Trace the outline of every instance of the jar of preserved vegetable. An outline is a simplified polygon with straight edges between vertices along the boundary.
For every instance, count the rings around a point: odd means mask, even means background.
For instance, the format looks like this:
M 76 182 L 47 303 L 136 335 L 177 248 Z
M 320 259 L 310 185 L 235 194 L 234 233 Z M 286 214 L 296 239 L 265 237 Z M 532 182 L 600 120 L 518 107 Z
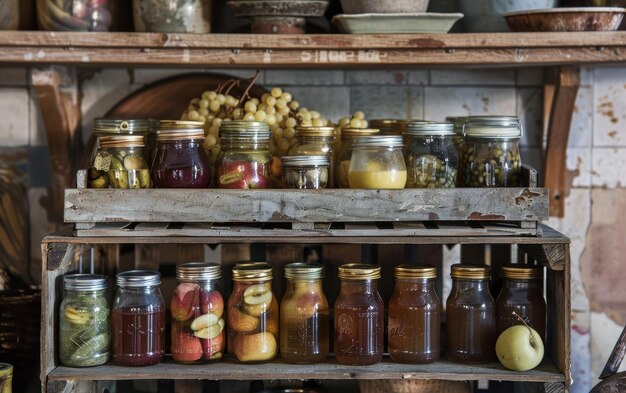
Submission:
M 542 290 L 543 284 L 543 268 L 538 266 L 520 265 L 506 265 L 501 267 L 501 274 L 504 279 L 502 289 L 496 301 L 496 313 L 497 317 L 496 328 L 498 335 L 511 326 L 523 324 L 513 313 L 514 312 L 526 321 L 526 323 L 537 331 L 545 343 L 546 305 Z
M 225 350 L 225 338 L 224 301 L 222 296 L 220 283 L 221 273 L 221 266 L 216 263 L 206 263 L 192 262 L 178 265 L 176 269 L 176 275 L 179 283 L 172 297 L 171 304 L 171 351 L 174 361 L 182 363 L 199 363 L 213 361 L 221 358 Z
M 486 266 L 477 266 L 456 264 L 451 266 L 452 288 L 446 303 L 446 320 L 447 354 L 450 361 L 461 363 L 486 363 L 495 359 L 495 351 L 496 333 L 495 322 L 496 318 L 495 303 L 489 291 L 490 268 Z
M 279 322 L 279 306 L 271 287 L 272 281 L 272 268 L 264 263 L 244 263 L 235 265 L 232 272 L 233 290 L 227 305 L 227 314 L 228 352 L 238 361 L 242 363 L 256 363 L 269 361 L 275 358 L 278 352 Z
M 144 150 L 144 155 L 150 169 L 155 151 L 156 143 L 154 136 L 159 124 L 158 120 L 152 119 L 131 119 L 109 118 L 99 118 L 94 120 L 94 133 L 96 136 L 96 142 L 94 150 L 92 154 L 92 162 L 100 145 L 100 138 L 104 136 L 127 135 L 132 135 L 143 136 L 145 145 Z
M 519 140 L 521 136 L 521 123 L 516 117 L 504 116 L 485 116 L 483 117 L 471 117 L 467 119 L 464 128 L 466 145 L 465 154 L 465 185 L 471 187 L 514 187 L 521 186 L 522 165 L 519 147 Z
M 123 366 L 145 366 L 158 363 L 164 358 L 165 326 L 165 305 L 159 287 L 161 281 L 159 272 L 140 270 L 132 270 L 117 274 L 117 289 L 112 309 L 112 359 L 115 364 Z
M 221 151 L 217 159 L 217 188 L 232 189 L 263 189 L 268 188 L 269 167 L 271 158 L 269 147 L 270 129 L 267 123 L 251 121 L 229 121 L 222 124 L 220 130 Z
M 285 266 L 285 277 L 287 281 L 287 288 L 280 307 L 280 351 L 282 359 L 288 363 L 317 363 L 325 360 L 329 351 L 329 306 L 322 288 L 322 280 L 324 276 L 324 265 L 312 263 L 293 263 Z
M 6 363 L 0 363 L 0 393 L 12 393 L 13 365 Z
M 348 172 L 348 177 L 350 188 L 357 189 L 402 189 L 406 186 L 407 174 L 404 158 L 402 153 L 403 143 L 402 136 L 363 136 L 356 138 L 352 145 L 353 151 Z
M 334 133 L 334 127 L 322 126 L 310 126 L 306 127 L 300 127 L 296 128 L 296 141 L 294 145 L 289 148 L 288 156 L 315 155 L 325 155 L 328 159 L 330 164 L 329 179 L 328 184 L 330 188 L 334 187 L 334 170 L 335 166 L 333 145 L 335 140 Z
M 403 124 L 406 120 L 394 119 L 373 119 L 369 121 L 369 127 L 373 129 L 378 129 L 381 136 L 382 135 L 392 135 L 401 136 L 403 132 L 404 128 Z
M 109 321 L 109 309 L 107 301 L 107 280 L 105 276 L 92 274 L 74 274 L 64 276 L 64 295 L 59 314 L 59 360 L 65 365 L 71 367 L 86 367 L 100 365 L 106 363 L 109 357 L 109 344 L 110 340 Z
M 282 157 L 282 174 L 283 188 L 290 189 L 323 189 L 327 187 L 329 176 L 329 161 L 327 156 L 286 156 Z
M 99 137 L 99 146 L 92 162 L 92 165 L 88 173 L 88 184 L 90 188 L 105 188 L 109 187 L 123 189 L 151 188 L 150 172 L 144 154 L 144 137 L 139 135 L 112 135 Z
M 135 31 L 140 32 L 188 33 L 209 33 L 212 13 L 212 0 L 133 0 L 133 15 Z
M 407 144 L 404 150 L 404 154 L 407 167 L 407 188 L 452 188 L 456 186 L 458 157 L 453 141 L 454 133 L 453 123 L 422 122 L 418 123 L 408 122 L 405 125 L 405 133 Z
M 388 312 L 388 349 L 390 357 L 394 362 L 409 363 L 430 363 L 438 360 L 440 355 L 441 303 L 435 291 L 436 268 L 432 266 L 408 265 L 400 265 L 394 268 L 395 284 L 395 289 L 389 301 Z
M 347 264 L 339 267 L 340 291 L 334 306 L 334 347 L 337 361 L 342 364 L 351 365 L 371 365 L 380 362 L 383 356 L 384 336 L 384 303 L 378 292 L 377 283 L 381 276 L 381 268 L 376 266 L 365 264 Z
M 159 123 L 157 134 L 157 150 L 152 169 L 152 177 L 155 187 L 162 188 L 206 188 L 210 183 L 211 173 L 207 154 L 203 147 L 204 137 L 203 123 L 194 121 L 164 120 Z
M 336 151 L 335 158 L 336 156 L 335 175 L 335 188 L 349 188 L 348 176 L 348 172 L 353 149 L 352 145 L 357 137 L 377 135 L 380 130 L 371 128 L 366 129 L 350 128 L 341 129 L 341 136 L 340 143 Z

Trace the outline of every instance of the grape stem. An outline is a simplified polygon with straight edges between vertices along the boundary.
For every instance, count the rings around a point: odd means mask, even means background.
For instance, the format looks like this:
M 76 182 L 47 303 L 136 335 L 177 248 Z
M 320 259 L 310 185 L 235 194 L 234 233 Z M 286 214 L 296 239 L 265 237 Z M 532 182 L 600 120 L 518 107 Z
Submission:
M 524 319 L 518 314 L 514 311 L 512 311 L 512 315 L 513 315 L 517 318 L 529 329 L 530 335 L 530 341 L 532 342 L 534 339 L 534 335 L 533 331 Z
M 250 82 L 246 89 L 242 95 L 240 100 L 239 103 L 243 103 L 247 96 L 250 100 L 249 92 L 252 87 L 253 86 L 260 75 L 260 70 L 256 70 L 254 77 L 250 79 Z
M 239 86 L 240 82 L 240 80 L 232 80 L 233 84 L 232 82 L 230 85 L 224 93 L 224 95 L 228 95 L 232 89 L 233 88 L 236 86 Z

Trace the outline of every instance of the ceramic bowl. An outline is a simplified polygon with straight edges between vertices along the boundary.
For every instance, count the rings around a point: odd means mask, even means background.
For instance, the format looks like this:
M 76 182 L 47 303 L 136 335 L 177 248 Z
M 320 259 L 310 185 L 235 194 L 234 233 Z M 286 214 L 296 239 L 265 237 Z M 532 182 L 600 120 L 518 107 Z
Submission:
M 512 31 L 521 32 L 545 31 L 556 32 L 591 31 L 614 31 L 618 29 L 626 11 L 624 8 L 612 7 L 583 7 L 581 8 L 562 8 L 513 12 L 504 14 L 508 24 Z
M 501 15 L 508 12 L 527 10 L 554 8 L 557 4 L 558 0 L 463 0 L 459 0 L 459 4 L 460 10 L 464 15 L 463 23 L 469 32 L 499 32 L 510 31 L 505 18 Z
M 341 0 L 342 9 L 345 14 L 385 13 L 412 13 L 425 12 L 428 6 L 429 0 Z

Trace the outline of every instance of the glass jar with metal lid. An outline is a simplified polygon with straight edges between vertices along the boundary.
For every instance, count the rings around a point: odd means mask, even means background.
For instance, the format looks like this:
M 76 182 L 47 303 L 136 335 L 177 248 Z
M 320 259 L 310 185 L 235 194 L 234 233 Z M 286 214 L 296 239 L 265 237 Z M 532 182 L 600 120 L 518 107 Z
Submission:
M 498 335 L 511 326 L 523 324 L 513 313 L 514 312 L 526 322 L 530 326 L 536 330 L 545 342 L 546 305 L 542 290 L 543 286 L 543 269 L 541 266 L 519 265 L 505 265 L 501 267 L 501 275 L 503 278 L 503 286 L 496 302 L 496 313 L 497 317 L 496 328 Z
M 272 269 L 267 263 L 242 263 L 235 265 L 232 271 L 233 290 L 228 300 L 227 309 L 227 339 L 228 352 L 238 361 L 242 363 L 256 363 L 269 361 L 275 358 L 278 352 L 279 324 L 279 308 L 277 299 L 272 290 Z
M 144 137 L 140 135 L 108 135 L 99 137 L 99 146 L 93 159 L 91 167 L 88 173 L 88 184 L 90 188 L 105 188 L 109 187 L 124 189 L 151 188 L 150 172 L 144 154 Z
M 296 141 L 294 145 L 289 148 L 288 156 L 316 155 L 323 155 L 327 156 L 330 164 L 329 179 L 328 184 L 329 188 L 334 187 L 334 171 L 335 165 L 334 158 L 334 127 L 322 126 L 310 126 L 306 127 L 300 127 L 296 128 Z
M 346 128 L 341 131 L 341 137 L 339 146 L 336 151 L 335 158 L 336 156 L 335 175 L 335 188 L 349 188 L 348 174 L 353 148 L 353 143 L 357 137 L 378 135 L 379 131 L 378 129 L 369 128 L 365 129 L 361 128 Z
M 123 366 L 145 366 L 158 363 L 163 359 L 165 351 L 165 307 L 159 286 L 161 282 L 161 276 L 159 272 L 142 270 L 132 270 L 117 274 L 117 289 L 112 309 L 112 359 L 115 364 Z
M 384 303 L 378 292 L 377 283 L 381 276 L 381 268 L 375 265 L 363 264 L 346 264 L 339 267 L 340 291 L 334 306 L 334 348 L 337 361 L 342 364 L 353 365 L 368 365 L 375 364 L 381 361 L 383 356 L 384 336 Z
M 0 363 L 0 393 L 12 393 L 13 365 L 6 363 Z
M 269 125 L 263 122 L 249 121 L 229 121 L 221 124 L 220 135 L 221 151 L 217 159 L 217 188 L 234 189 L 263 189 L 268 188 L 269 169 L 271 157 L 269 150 L 269 144 L 270 132 Z
M 404 149 L 404 153 L 407 169 L 407 188 L 452 188 L 456 186 L 458 157 L 452 138 L 455 136 L 453 123 L 427 122 L 429 123 L 406 123 L 404 132 L 407 144 Z
M 324 276 L 324 266 L 316 263 L 293 263 L 285 266 L 285 277 L 287 281 L 286 291 L 280 306 L 280 348 L 281 358 L 288 363 L 317 363 L 325 360 L 329 351 L 329 306 L 322 287 L 322 280 Z
M 282 176 L 283 188 L 290 189 L 323 189 L 327 187 L 329 176 L 329 161 L 327 156 L 322 155 L 320 156 L 286 156 L 282 157 Z
M 391 359 L 396 362 L 407 363 L 430 363 L 438 360 L 440 355 L 441 303 L 435 291 L 435 283 L 437 275 L 435 266 L 406 264 L 394 267 L 395 287 L 388 306 L 388 349 Z
M 446 323 L 447 355 L 450 361 L 461 363 L 486 363 L 495 359 L 496 321 L 495 302 L 489 291 L 490 268 L 486 266 L 464 265 L 456 264 L 451 266 L 452 288 L 446 303 Z
M 59 360 L 65 365 L 71 367 L 86 367 L 100 365 L 106 363 L 109 358 L 110 331 L 109 326 L 109 308 L 107 300 L 107 280 L 105 276 L 93 274 L 72 274 L 64 276 L 64 295 L 59 314 Z
M 404 189 L 407 179 L 407 173 L 402 150 L 403 146 L 403 141 L 401 136 L 363 136 L 355 138 L 353 145 L 353 151 L 348 172 L 348 177 L 350 188 L 357 189 Z
M 182 363 L 201 363 L 213 361 L 221 358 L 225 351 L 226 338 L 224 314 L 224 300 L 222 295 L 220 282 L 221 274 L 221 266 L 216 263 L 191 262 L 178 265 L 176 271 L 178 283 L 171 300 L 171 351 L 174 361 Z
M 372 129 L 378 129 L 380 135 L 402 135 L 404 127 L 403 124 L 406 120 L 396 119 L 373 119 L 369 121 L 369 127 Z
M 155 187 L 162 188 L 204 188 L 209 186 L 211 173 L 207 154 L 203 147 L 204 135 L 203 123 L 192 121 L 170 120 L 161 120 L 157 133 L 157 150 L 152 168 L 152 177 Z
M 464 125 L 464 131 L 466 146 L 466 155 L 464 164 L 465 170 L 465 185 L 471 187 L 512 187 L 521 186 L 522 164 L 519 148 L 519 141 L 522 132 L 521 123 L 516 117 L 508 116 L 484 116 L 482 117 L 468 117 Z

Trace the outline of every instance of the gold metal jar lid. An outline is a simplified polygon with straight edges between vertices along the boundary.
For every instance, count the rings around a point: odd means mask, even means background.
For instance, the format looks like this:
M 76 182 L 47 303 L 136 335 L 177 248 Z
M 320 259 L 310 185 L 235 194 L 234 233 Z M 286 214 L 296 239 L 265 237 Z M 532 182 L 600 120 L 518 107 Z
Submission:
M 101 136 L 99 141 L 100 147 L 105 148 L 110 148 L 125 147 L 129 148 L 136 147 L 145 147 L 144 136 L 140 135 L 108 135 L 106 136 Z
M 543 268 L 539 266 L 525 265 L 512 265 L 505 265 L 501 267 L 501 271 L 502 277 L 512 279 L 530 280 L 531 279 L 543 279 Z
M 194 262 L 190 262 L 176 266 L 176 276 L 178 280 L 185 281 L 196 281 L 215 280 L 221 278 L 221 265 L 217 263 Z
M 380 135 L 401 135 L 403 131 L 403 125 L 402 123 L 406 120 L 396 119 L 373 119 L 369 121 L 369 127 L 373 129 L 379 129 Z
M 429 265 L 405 264 L 395 266 L 394 271 L 394 277 L 397 278 L 420 279 L 433 279 L 437 277 L 437 270 L 435 266 Z
M 379 134 L 380 130 L 375 128 L 345 128 L 341 130 L 341 139 L 350 138 L 361 136 L 369 136 Z
M 367 264 L 362 264 L 354 263 L 352 264 L 345 264 L 339 267 L 338 272 L 338 278 L 345 280 L 357 280 L 380 279 L 381 277 L 381 268 L 375 265 Z
M 284 276 L 288 279 L 301 280 L 316 279 L 320 279 L 324 277 L 325 270 L 324 265 L 317 263 L 292 263 L 285 266 L 285 271 Z
M 271 280 L 273 277 L 273 271 L 271 266 L 265 262 L 242 262 L 244 263 L 239 263 L 234 266 L 232 272 L 232 280 L 235 281 L 258 282 L 263 282 Z
M 203 122 L 183 120 L 160 120 L 158 128 L 159 131 L 176 130 L 201 130 L 204 126 Z
M 487 266 L 467 265 L 459 264 L 455 264 L 451 266 L 451 278 L 477 279 L 489 279 L 490 275 L 491 267 Z
M 296 136 L 307 137 L 330 137 L 334 136 L 334 127 L 326 126 L 310 126 L 306 127 L 296 127 Z
M 189 140 L 194 140 L 199 139 L 204 140 L 204 123 L 195 121 L 171 120 L 161 120 L 159 124 L 158 130 L 156 133 L 158 141 Z

